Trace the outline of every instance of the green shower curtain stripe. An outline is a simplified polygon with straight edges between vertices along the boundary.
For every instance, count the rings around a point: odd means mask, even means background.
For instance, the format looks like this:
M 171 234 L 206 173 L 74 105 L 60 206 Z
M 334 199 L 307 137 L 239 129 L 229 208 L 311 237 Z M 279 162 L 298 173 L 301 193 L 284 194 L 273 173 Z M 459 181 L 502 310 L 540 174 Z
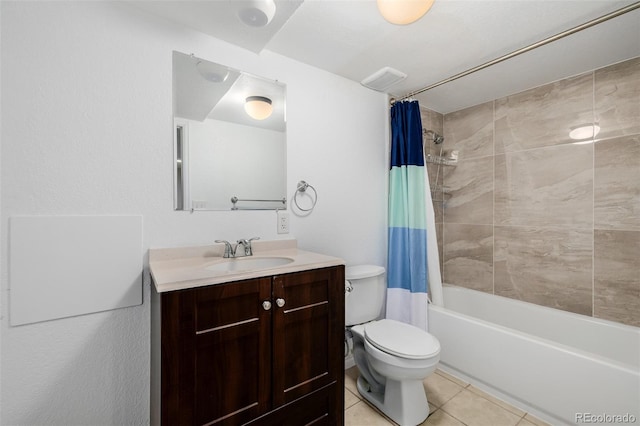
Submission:
M 425 192 L 424 167 L 409 165 L 411 166 L 394 167 L 390 170 L 389 207 L 389 227 L 403 227 L 417 229 L 426 229 Z

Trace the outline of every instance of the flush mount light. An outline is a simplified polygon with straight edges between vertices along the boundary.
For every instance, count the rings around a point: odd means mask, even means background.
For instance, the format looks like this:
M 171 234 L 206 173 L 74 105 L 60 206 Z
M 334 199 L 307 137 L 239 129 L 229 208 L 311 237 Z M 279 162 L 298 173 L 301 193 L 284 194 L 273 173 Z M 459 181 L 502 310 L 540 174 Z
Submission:
M 430 9 L 434 2 L 434 0 L 377 0 L 377 6 L 382 16 L 390 23 L 400 25 L 405 25 L 413 23 L 422 17 Z
M 247 114 L 254 119 L 259 120 L 263 120 L 269 117 L 272 113 L 273 108 L 271 99 L 261 96 L 251 96 L 246 98 L 246 101 L 244 107 Z
M 582 140 L 590 138 L 594 138 L 600 131 L 600 126 L 597 124 L 585 124 L 571 128 L 569 135 L 570 138 L 576 140 Z
M 269 24 L 275 15 L 276 7 L 274 0 L 248 0 L 242 2 L 238 11 L 238 15 L 241 21 L 247 25 L 253 27 L 263 27 Z
M 197 71 L 202 77 L 208 81 L 215 83 L 219 83 L 224 82 L 228 78 L 229 72 L 227 68 L 223 66 L 213 63 L 205 61 L 198 61 L 196 65 Z

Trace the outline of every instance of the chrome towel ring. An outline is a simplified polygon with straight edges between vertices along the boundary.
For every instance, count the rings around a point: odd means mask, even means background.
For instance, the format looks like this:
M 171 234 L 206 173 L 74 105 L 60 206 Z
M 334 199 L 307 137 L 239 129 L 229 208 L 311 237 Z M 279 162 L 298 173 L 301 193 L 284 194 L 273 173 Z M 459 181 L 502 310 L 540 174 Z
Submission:
M 313 210 L 317 202 L 318 197 L 317 192 L 314 187 L 303 180 L 298 182 L 296 191 L 294 195 L 294 202 L 297 208 L 302 211 L 307 212 Z M 298 195 L 301 193 L 305 193 L 309 188 L 313 191 L 313 198 L 310 194 L 309 197 L 313 199 L 311 207 L 306 209 L 301 207 L 298 203 Z

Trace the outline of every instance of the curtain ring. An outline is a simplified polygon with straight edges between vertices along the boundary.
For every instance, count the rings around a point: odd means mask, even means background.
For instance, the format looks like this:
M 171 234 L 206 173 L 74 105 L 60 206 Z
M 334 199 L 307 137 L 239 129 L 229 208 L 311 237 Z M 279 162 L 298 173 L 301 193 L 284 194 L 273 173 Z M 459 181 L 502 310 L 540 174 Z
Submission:
M 313 210 L 317 202 L 318 197 L 317 192 L 314 187 L 303 180 L 298 182 L 296 191 L 294 195 L 294 202 L 297 208 L 302 211 L 307 212 Z M 297 197 L 299 193 L 304 193 L 310 188 L 314 193 L 312 206 L 307 209 L 303 208 L 298 204 Z

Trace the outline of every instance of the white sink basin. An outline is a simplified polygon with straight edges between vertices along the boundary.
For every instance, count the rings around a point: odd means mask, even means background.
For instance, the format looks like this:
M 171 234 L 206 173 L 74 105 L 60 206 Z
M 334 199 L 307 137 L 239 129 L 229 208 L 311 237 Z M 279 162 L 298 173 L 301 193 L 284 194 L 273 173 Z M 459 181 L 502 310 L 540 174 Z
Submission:
M 236 272 L 274 268 L 280 266 L 293 262 L 294 259 L 285 257 L 254 257 L 245 257 L 229 259 L 214 264 L 205 268 L 207 270 L 219 272 Z

